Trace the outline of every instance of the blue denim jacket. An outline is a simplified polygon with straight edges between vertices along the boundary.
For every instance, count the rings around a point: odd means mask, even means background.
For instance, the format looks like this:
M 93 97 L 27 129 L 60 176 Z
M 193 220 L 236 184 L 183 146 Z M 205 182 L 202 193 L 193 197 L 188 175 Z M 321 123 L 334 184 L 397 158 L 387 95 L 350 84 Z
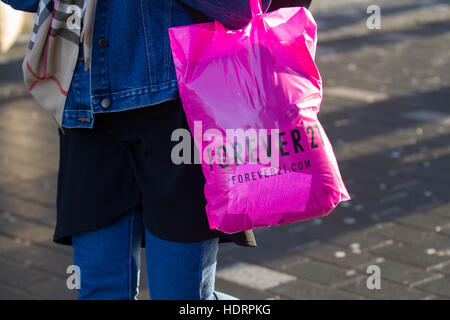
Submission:
M 92 40 L 91 65 L 88 71 L 84 71 L 84 62 L 81 58 L 77 63 L 64 109 L 62 126 L 69 128 L 92 128 L 94 124 L 94 114 L 106 112 L 115 112 L 157 104 L 167 100 L 176 99 L 178 95 L 177 81 L 172 58 L 168 33 L 170 27 L 209 21 L 216 19 L 232 29 L 244 26 L 250 19 L 251 15 L 248 0 L 97 0 L 94 19 L 94 24 Z M 38 0 L 1 0 L 17 9 L 28 11 L 36 11 Z M 269 6 L 272 0 L 262 0 L 264 12 Z M 82 58 L 82 46 L 80 46 L 80 54 Z

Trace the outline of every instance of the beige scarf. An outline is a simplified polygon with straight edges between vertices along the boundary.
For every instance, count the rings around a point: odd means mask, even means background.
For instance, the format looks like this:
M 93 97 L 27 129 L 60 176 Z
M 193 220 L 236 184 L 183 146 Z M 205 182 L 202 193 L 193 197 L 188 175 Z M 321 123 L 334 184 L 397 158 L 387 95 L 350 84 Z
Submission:
M 22 65 L 25 85 L 37 103 L 52 114 L 61 129 L 63 112 L 68 90 L 69 90 L 78 56 L 80 42 L 82 42 L 85 60 L 85 70 L 89 69 L 91 56 L 91 43 L 95 5 L 96 0 L 85 0 L 82 8 L 76 6 L 77 0 L 40 0 L 33 31 L 30 41 L 29 48 Z M 82 19 L 83 23 L 82 31 L 80 29 L 80 23 Z M 48 9 L 53 4 L 52 12 Z

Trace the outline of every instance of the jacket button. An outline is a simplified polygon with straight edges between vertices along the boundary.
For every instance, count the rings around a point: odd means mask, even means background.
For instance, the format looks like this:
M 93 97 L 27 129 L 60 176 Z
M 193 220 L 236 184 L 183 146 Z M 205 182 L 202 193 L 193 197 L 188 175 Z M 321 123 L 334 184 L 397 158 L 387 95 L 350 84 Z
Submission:
M 111 104 L 111 103 L 110 99 L 103 99 L 101 102 L 101 106 L 105 109 L 109 108 Z
M 103 48 L 107 47 L 108 43 L 106 39 L 103 38 L 99 40 L 99 45 L 102 49 Z

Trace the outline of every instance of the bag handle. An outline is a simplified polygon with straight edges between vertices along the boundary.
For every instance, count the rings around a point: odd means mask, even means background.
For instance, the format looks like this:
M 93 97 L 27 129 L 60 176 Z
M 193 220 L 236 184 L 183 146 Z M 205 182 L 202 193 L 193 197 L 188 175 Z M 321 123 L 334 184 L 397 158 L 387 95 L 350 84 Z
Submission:
M 263 13 L 262 8 L 261 0 L 250 0 L 250 7 L 252 15 L 252 17 L 254 17 L 258 15 Z

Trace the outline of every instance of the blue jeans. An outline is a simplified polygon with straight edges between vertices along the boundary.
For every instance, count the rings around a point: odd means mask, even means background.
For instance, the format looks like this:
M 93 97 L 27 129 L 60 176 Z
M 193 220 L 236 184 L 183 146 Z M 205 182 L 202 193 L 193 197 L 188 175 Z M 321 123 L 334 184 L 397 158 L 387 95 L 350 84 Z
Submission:
M 139 291 L 140 249 L 143 229 L 142 216 L 139 212 L 133 212 L 123 217 L 114 225 L 71 237 L 74 251 L 74 264 L 80 267 L 81 275 L 81 288 L 77 299 L 126 300 L 136 299 Z M 218 300 L 232 300 L 237 298 L 218 292 L 214 291 L 216 260 L 218 249 L 218 238 L 197 242 L 171 242 L 157 238 L 145 230 L 147 277 L 150 298 L 154 300 Z

